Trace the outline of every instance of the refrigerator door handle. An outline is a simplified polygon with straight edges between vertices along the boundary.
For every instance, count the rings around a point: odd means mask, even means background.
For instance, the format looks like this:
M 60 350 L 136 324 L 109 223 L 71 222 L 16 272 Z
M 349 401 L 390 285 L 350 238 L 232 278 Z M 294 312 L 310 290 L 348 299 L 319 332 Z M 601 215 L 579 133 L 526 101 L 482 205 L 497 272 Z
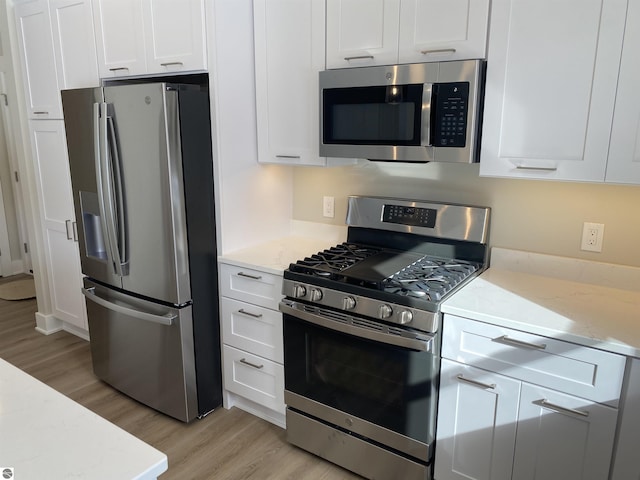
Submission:
M 171 326 L 177 315 L 173 315 L 169 313 L 162 315 L 157 315 L 126 307 L 110 302 L 98 296 L 95 292 L 95 287 L 89 288 L 82 288 L 82 294 L 89 300 L 107 309 L 132 317 L 145 321 L 151 322 L 168 326 Z
M 122 178 L 121 165 L 119 155 L 117 138 L 113 118 L 107 114 L 108 141 L 110 153 L 111 166 L 114 176 L 115 214 L 117 225 L 117 233 L 118 237 L 117 250 L 118 256 L 122 269 L 123 275 L 127 275 L 129 266 L 128 243 L 126 221 L 125 199 L 124 184 Z
M 94 103 L 95 125 L 94 130 L 96 150 L 95 166 L 96 171 L 97 193 L 101 220 L 107 253 L 107 257 L 113 266 L 116 274 L 121 277 L 124 275 L 118 244 L 114 215 L 114 208 L 112 180 L 109 157 L 107 103 Z

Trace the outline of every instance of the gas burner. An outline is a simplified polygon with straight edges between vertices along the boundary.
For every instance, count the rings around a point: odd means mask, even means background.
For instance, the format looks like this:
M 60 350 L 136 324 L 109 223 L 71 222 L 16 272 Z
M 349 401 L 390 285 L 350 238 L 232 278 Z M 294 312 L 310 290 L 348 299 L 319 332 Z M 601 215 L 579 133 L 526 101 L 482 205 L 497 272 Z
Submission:
M 423 298 L 433 301 L 439 301 L 450 291 L 479 268 L 477 264 L 455 260 L 442 259 L 428 256 L 425 256 L 384 280 L 384 291 L 389 293 L 416 298 Z
M 379 253 L 380 249 L 373 247 L 369 247 L 351 243 L 345 242 L 313 255 L 290 265 L 290 270 L 296 272 L 331 278 L 336 274 L 358 263 L 366 258 Z

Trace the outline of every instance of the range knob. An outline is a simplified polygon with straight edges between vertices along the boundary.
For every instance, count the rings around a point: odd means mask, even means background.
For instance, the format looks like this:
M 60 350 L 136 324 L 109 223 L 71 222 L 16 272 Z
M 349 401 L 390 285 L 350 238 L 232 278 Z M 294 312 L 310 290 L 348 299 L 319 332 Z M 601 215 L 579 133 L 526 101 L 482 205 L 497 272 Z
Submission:
M 311 288 L 310 293 L 310 300 L 315 302 L 319 301 L 323 298 L 323 294 L 321 290 L 317 288 Z
M 356 305 L 356 301 L 354 297 L 348 296 L 343 298 L 342 303 L 342 308 L 345 310 L 350 310 L 354 309 Z
M 293 288 L 293 294 L 294 298 L 300 298 L 305 296 L 306 294 L 306 288 L 302 285 L 295 285 Z
M 393 310 L 392 309 L 389 305 L 385 304 L 384 304 L 379 307 L 379 311 L 378 314 L 380 319 L 385 319 L 389 318 L 393 314 Z
M 411 322 L 413 318 L 413 315 L 411 311 L 407 310 L 402 310 L 404 311 L 400 312 L 399 319 L 399 323 L 403 325 Z

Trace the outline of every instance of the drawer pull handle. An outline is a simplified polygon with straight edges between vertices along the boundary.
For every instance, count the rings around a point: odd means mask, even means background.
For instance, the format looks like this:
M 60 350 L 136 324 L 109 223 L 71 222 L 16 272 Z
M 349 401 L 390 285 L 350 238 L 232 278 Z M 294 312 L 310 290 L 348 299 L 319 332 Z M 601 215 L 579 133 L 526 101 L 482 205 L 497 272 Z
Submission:
M 516 169 L 523 170 L 527 170 L 552 171 L 557 171 L 558 167 L 538 167 L 532 166 L 518 165 L 517 164 Z
M 299 159 L 302 157 L 299 155 L 283 155 L 280 154 L 276 155 L 276 158 L 291 159 Z
M 243 272 L 238 272 L 237 275 L 255 280 L 259 280 L 262 279 L 262 276 L 257 276 L 249 274 L 247 274 Z
M 47 111 L 34 111 L 33 113 L 38 115 L 42 115 L 49 114 L 49 112 Z
M 536 344 L 515 339 L 511 338 L 506 335 L 494 339 L 494 341 L 514 346 L 528 348 L 533 349 L 542 350 L 546 349 L 547 345 L 545 344 Z
M 434 54 L 449 53 L 453 54 L 456 52 L 456 48 L 446 48 L 442 49 L 438 49 L 424 50 L 419 52 L 423 55 Z
M 130 69 L 127 67 L 115 67 L 113 68 L 109 68 L 109 71 L 114 72 L 126 70 L 127 71 Z
M 260 318 L 264 315 L 260 314 L 257 314 L 249 312 L 243 309 L 239 309 L 238 312 L 238 313 L 255 318 Z
M 161 63 L 160 65 L 164 67 L 177 65 L 178 66 L 182 66 L 183 64 L 183 62 L 177 61 L 172 61 L 174 62 L 169 62 Z
M 257 365 L 252 363 L 248 361 L 244 358 L 243 357 L 240 361 L 240 363 L 242 363 L 251 367 L 258 369 L 262 369 L 264 365 Z
M 461 381 L 472 385 L 480 387 L 484 389 L 490 389 L 492 390 L 496 388 L 496 384 L 489 384 L 481 382 L 476 380 L 465 378 L 462 374 L 458 374 L 456 378 Z
M 372 55 L 360 55 L 358 56 L 343 57 L 345 61 L 357 60 L 364 59 L 374 59 L 374 56 Z
M 589 417 L 589 412 L 561 406 L 548 401 L 547 399 L 543 399 L 532 402 L 535 404 L 548 409 L 561 413 L 566 413 L 578 415 L 585 417 Z

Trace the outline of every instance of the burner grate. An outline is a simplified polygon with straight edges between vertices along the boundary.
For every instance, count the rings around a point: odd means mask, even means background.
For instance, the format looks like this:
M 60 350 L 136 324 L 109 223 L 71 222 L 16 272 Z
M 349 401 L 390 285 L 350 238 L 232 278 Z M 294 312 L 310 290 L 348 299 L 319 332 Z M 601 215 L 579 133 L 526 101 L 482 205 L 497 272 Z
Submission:
M 355 265 L 365 259 L 380 252 L 379 248 L 364 246 L 345 242 L 312 255 L 302 260 L 298 260 L 295 264 L 290 264 L 290 271 L 315 275 L 334 279 L 341 272 Z

